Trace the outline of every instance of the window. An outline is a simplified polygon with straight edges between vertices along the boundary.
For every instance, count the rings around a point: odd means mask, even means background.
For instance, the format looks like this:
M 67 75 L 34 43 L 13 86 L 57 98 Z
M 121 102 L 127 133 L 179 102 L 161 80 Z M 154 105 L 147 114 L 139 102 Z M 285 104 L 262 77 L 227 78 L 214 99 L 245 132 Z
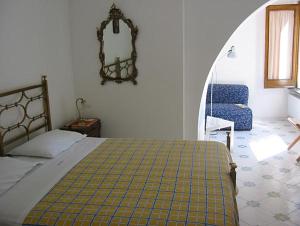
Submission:
M 292 5 L 272 5 L 267 7 L 266 14 L 266 29 L 265 52 L 265 80 L 264 84 L 265 88 L 291 87 L 295 87 L 297 82 L 298 66 L 299 33 L 299 4 L 294 4 Z

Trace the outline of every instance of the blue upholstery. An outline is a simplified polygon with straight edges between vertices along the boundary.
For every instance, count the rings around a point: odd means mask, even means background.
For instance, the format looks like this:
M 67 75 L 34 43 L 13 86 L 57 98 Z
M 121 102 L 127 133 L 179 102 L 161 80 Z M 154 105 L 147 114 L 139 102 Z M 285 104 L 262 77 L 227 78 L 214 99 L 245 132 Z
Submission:
M 214 84 L 213 86 L 209 85 L 208 87 L 206 105 L 206 116 L 211 114 L 211 87 L 212 89 L 212 116 L 222 118 L 226 120 L 234 121 L 234 130 L 252 130 L 252 111 L 249 107 L 245 106 L 245 108 L 235 105 L 238 104 L 248 105 L 248 96 L 249 94 L 248 87 L 244 85 L 219 84 Z
M 242 104 L 247 105 L 248 103 L 248 93 L 249 95 L 248 87 L 244 85 L 226 84 L 213 84 L 215 85 L 210 85 L 208 86 L 206 103 L 210 103 L 211 101 L 211 88 L 213 93 L 212 100 L 213 103 L 219 103 L 238 104 Z

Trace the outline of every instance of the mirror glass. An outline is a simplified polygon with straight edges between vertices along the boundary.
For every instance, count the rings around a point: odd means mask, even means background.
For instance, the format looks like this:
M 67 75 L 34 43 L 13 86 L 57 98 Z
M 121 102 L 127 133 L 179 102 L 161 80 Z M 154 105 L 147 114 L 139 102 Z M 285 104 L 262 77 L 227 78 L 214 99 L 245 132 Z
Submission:
M 105 65 L 109 65 L 110 64 L 115 63 L 117 57 L 119 57 L 120 62 L 121 61 L 127 59 L 131 57 L 132 48 L 131 41 L 131 36 L 129 27 L 121 20 L 119 22 L 119 33 L 113 33 L 113 25 L 112 27 L 113 22 L 111 20 L 104 30 L 103 35 L 105 59 Z

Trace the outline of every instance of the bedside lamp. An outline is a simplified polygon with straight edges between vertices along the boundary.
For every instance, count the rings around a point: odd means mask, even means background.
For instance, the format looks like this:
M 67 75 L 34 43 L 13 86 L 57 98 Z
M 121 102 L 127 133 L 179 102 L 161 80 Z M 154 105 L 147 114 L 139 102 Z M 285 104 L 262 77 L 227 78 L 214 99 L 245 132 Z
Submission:
M 81 120 L 82 120 L 82 119 L 79 107 L 78 105 L 79 103 L 83 105 L 84 104 L 86 103 L 86 100 L 80 97 L 81 98 L 77 98 L 75 103 L 76 105 L 76 106 L 78 113 L 78 117 L 79 115 L 78 119 Z

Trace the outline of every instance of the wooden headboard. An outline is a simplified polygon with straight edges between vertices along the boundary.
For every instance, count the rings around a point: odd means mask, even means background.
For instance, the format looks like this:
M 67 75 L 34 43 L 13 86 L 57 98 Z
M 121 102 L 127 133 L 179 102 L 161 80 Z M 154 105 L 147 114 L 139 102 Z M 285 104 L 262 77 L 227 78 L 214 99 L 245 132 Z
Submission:
M 47 131 L 52 130 L 51 122 L 49 101 L 47 80 L 45 75 L 43 75 L 41 83 L 36 85 L 29 86 L 17 89 L 2 93 L 0 93 L 0 99 L 11 96 L 16 95 L 18 96 L 18 99 L 11 103 L 2 104 L 0 103 L 0 119 L 2 114 L 8 113 L 15 110 L 22 113 L 22 117 L 18 121 L 12 124 L 4 126 L 0 123 L 0 156 L 5 156 L 5 148 L 13 143 L 25 138 L 29 139 L 31 134 L 43 128 Z M 38 113 L 33 116 L 28 113 L 29 109 L 33 102 L 38 101 L 42 101 L 42 111 Z M 41 93 L 31 96 L 25 93 L 40 89 Z M 7 135 L 16 130 L 22 130 L 15 136 L 7 138 Z M 37 125 L 33 126 L 34 122 L 38 122 Z

